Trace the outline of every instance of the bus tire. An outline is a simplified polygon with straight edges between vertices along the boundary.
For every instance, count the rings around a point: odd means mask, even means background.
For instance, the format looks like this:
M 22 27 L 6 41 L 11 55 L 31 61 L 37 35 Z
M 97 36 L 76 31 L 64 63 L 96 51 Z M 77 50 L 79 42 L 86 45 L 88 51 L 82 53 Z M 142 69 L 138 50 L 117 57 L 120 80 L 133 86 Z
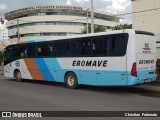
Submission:
M 16 70 L 15 73 L 15 78 L 18 82 L 22 82 L 22 76 L 20 71 L 18 70 Z
M 70 72 L 66 74 L 65 79 L 65 83 L 67 88 L 73 89 L 77 88 L 78 84 L 78 80 L 76 75 L 74 74 L 76 73 Z

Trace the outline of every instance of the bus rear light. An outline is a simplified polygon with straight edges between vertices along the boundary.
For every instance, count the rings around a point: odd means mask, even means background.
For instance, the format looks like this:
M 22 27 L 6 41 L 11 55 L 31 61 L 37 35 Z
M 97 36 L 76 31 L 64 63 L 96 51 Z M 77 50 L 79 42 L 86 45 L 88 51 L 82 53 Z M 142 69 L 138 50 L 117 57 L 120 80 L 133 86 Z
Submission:
M 136 63 L 133 63 L 131 71 L 131 75 L 135 77 L 137 77 L 137 72 L 136 67 Z
M 149 81 L 148 80 L 144 80 L 144 83 L 148 83 Z

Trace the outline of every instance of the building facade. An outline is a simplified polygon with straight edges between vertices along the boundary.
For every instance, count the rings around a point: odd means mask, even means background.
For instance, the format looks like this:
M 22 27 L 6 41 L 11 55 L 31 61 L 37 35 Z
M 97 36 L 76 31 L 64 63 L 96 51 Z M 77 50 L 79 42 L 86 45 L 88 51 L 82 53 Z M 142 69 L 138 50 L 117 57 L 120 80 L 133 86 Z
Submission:
M 0 50 L 1 52 L 8 43 L 9 45 L 10 40 L 8 36 L 8 30 L 4 27 L 6 26 L 1 26 L 0 31 Z
M 132 0 L 133 17 L 132 21 L 133 19 L 133 29 L 143 30 L 146 31 L 153 32 L 155 34 L 157 42 L 157 58 L 159 58 L 160 60 L 160 0 Z
M 9 42 L 8 34 L 8 30 L 5 28 L 0 28 L 0 41 L 5 42 Z
M 159 22 L 160 18 L 160 0 L 132 0 L 132 4 L 133 14 L 134 12 L 133 17 L 133 28 L 141 30 L 144 30 L 149 31 L 155 33 L 156 37 L 157 37 L 157 41 L 160 41 L 160 26 Z
M 5 19 L 8 20 L 7 25 L 7 27 L 9 31 L 9 36 L 12 42 L 28 40 L 39 39 L 43 39 L 43 38 L 63 36 L 74 35 L 81 34 L 82 29 L 84 29 L 84 26 L 87 26 L 87 23 L 90 23 L 90 16 L 91 14 L 89 10 L 80 7 L 64 6 L 40 6 L 36 7 L 32 7 L 20 9 L 10 12 L 5 14 Z M 111 30 L 115 27 L 113 26 L 119 25 L 119 19 L 121 19 L 113 14 L 98 11 L 94 11 L 94 24 L 97 25 L 106 27 L 107 30 Z

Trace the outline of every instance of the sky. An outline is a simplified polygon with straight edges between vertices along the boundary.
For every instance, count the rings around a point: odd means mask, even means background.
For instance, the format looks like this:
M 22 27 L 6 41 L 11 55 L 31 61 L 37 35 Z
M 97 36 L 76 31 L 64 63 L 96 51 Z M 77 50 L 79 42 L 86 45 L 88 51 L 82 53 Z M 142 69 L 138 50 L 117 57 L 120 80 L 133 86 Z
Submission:
M 75 6 L 87 8 L 90 8 L 90 0 L 0 0 L 0 19 L 2 16 L 3 18 L 5 13 L 18 9 L 24 8 L 27 7 L 41 6 L 50 5 L 64 5 Z M 93 0 L 94 2 L 94 9 L 97 10 L 118 14 L 132 13 L 132 7 L 131 0 Z M 125 23 L 131 24 L 132 22 L 132 20 L 130 16 L 120 16 L 124 18 L 122 21 L 123 25 Z

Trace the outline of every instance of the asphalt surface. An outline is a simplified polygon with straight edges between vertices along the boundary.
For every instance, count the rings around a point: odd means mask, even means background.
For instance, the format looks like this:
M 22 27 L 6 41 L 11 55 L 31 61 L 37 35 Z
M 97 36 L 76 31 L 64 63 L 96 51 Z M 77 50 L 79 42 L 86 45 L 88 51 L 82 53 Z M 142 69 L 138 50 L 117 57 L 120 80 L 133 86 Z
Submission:
M 74 90 L 66 88 L 64 84 L 60 83 L 45 82 L 39 81 L 32 81 L 26 80 L 23 82 L 18 82 L 14 80 L 4 78 L 0 71 L 0 111 L 160 111 L 160 92 L 147 89 L 143 86 L 127 87 L 102 87 L 84 86 L 80 86 L 78 89 Z

